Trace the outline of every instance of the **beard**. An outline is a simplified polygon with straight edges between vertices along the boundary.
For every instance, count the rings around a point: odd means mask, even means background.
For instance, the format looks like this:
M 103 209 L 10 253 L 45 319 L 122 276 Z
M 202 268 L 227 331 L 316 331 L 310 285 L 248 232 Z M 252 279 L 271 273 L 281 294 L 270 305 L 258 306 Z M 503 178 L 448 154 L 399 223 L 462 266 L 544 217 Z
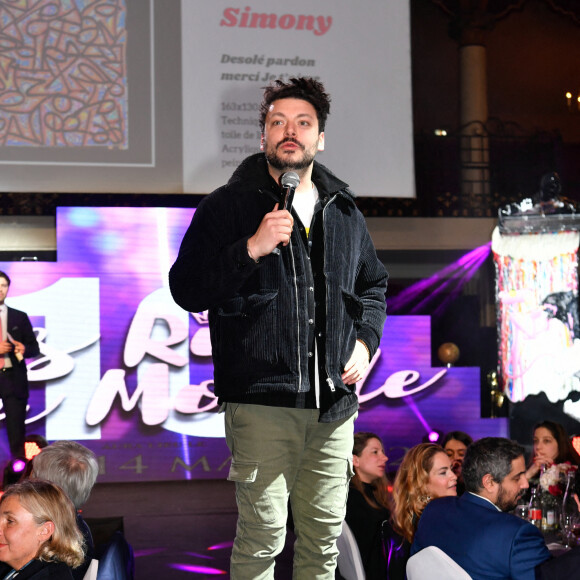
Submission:
M 307 151 L 303 145 L 294 139 L 285 139 L 279 143 L 271 150 L 268 149 L 267 144 L 265 146 L 265 155 L 266 159 L 271 166 L 277 170 L 282 171 L 299 171 L 308 168 L 312 163 L 316 153 L 316 149 L 313 151 Z M 278 155 L 278 148 L 286 142 L 293 142 L 301 148 L 302 153 L 302 157 L 294 160 L 290 159 L 284 159 Z
M 510 497 L 500 484 L 496 505 L 502 512 L 509 512 L 513 510 L 518 504 L 519 500 L 523 494 L 523 490 L 518 493 L 515 497 Z

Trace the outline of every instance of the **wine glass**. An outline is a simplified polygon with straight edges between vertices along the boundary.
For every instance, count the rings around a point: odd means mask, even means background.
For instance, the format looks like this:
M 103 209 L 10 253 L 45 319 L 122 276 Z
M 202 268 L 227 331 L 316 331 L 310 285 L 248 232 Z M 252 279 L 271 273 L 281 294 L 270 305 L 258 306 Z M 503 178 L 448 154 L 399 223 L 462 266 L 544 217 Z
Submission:
M 514 514 L 522 519 L 527 520 L 528 520 L 528 505 L 526 504 L 518 504 L 514 510 Z
M 578 538 L 580 535 L 580 515 L 566 512 L 561 515 L 560 523 L 561 521 L 561 534 L 563 546 L 567 548 L 576 546 L 578 543 Z
M 572 530 L 573 526 L 572 521 L 572 515 L 564 512 L 561 516 L 561 537 L 562 543 L 564 547 L 569 548 L 575 545 L 576 539 L 574 535 Z

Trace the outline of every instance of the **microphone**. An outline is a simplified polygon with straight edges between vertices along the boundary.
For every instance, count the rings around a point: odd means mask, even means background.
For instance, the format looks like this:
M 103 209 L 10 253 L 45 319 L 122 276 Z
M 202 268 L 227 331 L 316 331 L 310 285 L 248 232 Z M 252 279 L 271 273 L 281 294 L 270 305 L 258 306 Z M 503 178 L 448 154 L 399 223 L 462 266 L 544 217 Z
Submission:
M 280 200 L 279 208 L 291 211 L 294 194 L 296 189 L 300 183 L 300 179 L 297 173 L 292 171 L 290 171 L 283 174 L 280 178 L 280 184 L 282 188 L 282 192 Z M 271 253 L 279 256 L 282 243 L 271 252 Z
M 295 191 L 300 183 L 300 179 L 297 173 L 292 171 L 290 171 L 283 174 L 280 179 L 280 184 L 283 190 L 282 195 L 281 208 L 291 211 L 292 204 Z

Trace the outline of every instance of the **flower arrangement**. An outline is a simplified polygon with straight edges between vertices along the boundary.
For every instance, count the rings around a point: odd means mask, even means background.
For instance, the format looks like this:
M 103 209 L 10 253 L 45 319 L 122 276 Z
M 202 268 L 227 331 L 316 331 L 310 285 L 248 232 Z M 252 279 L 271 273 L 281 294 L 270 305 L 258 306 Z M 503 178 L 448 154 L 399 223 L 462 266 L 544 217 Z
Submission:
M 566 477 L 569 472 L 575 472 L 578 468 L 577 466 L 573 465 L 569 462 L 557 464 L 552 465 L 543 472 L 540 477 L 540 485 L 543 491 L 547 492 L 554 496 L 559 496 L 563 495 L 566 484 Z

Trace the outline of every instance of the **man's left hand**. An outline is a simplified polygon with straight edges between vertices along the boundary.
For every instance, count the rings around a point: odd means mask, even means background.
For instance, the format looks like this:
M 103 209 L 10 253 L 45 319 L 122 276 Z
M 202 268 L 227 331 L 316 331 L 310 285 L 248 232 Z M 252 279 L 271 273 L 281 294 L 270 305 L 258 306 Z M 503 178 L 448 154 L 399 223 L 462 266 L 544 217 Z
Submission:
M 368 350 L 361 340 L 356 340 L 355 347 L 351 356 L 345 367 L 345 369 L 341 377 L 345 384 L 354 384 L 362 378 L 370 363 Z

